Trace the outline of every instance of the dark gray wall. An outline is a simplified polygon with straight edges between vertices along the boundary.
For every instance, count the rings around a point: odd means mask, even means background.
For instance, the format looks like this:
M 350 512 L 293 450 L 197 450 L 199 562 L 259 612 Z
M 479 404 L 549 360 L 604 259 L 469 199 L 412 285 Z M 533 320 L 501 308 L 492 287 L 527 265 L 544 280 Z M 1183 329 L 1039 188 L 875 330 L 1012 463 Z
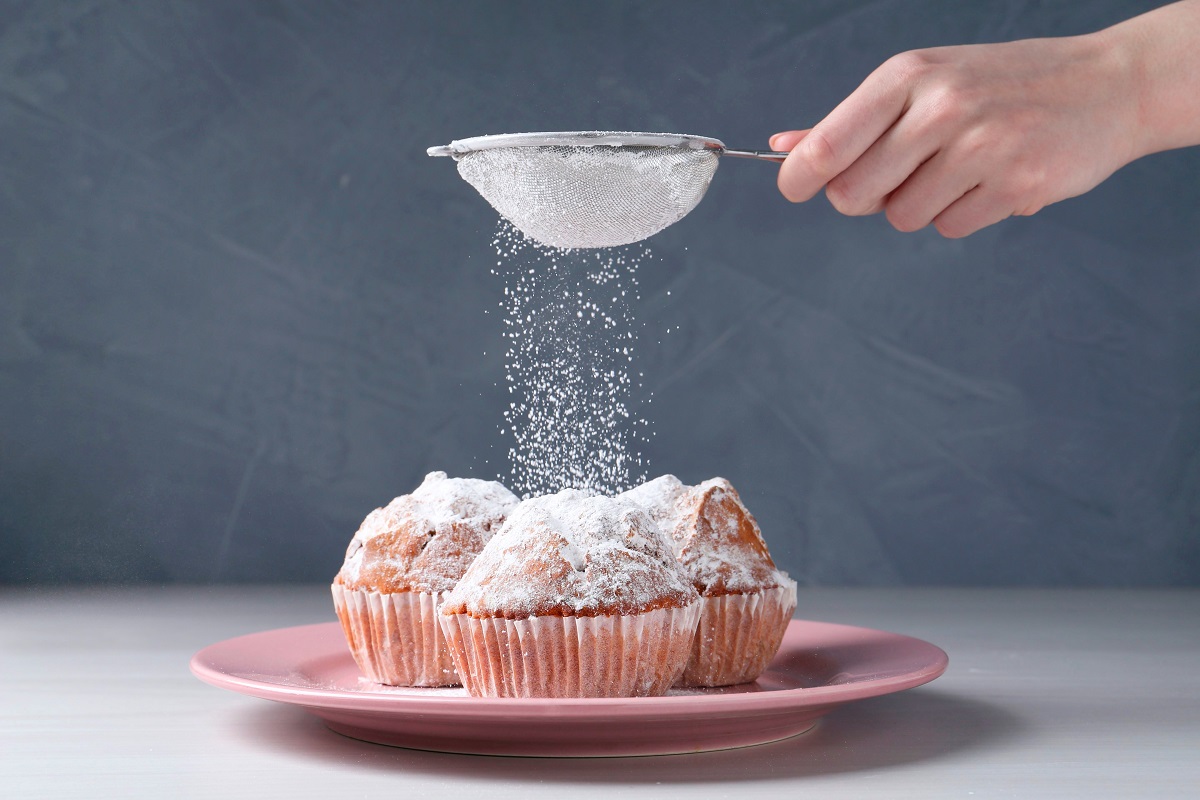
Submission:
M 684 131 L 720 137 L 733 146 L 763 147 L 770 132 L 814 123 L 886 57 L 908 48 L 1092 31 L 1155 4 L 1151 2 L 842 2 L 730 3 L 5 3 L 0 9 L 0 582 L 327 580 L 360 518 L 434 469 L 488 478 L 505 469 L 500 321 L 500 281 L 489 273 L 495 215 L 444 159 L 427 159 L 423 148 L 465 136 L 508 131 L 603 128 Z M 778 560 L 806 584 L 1193 584 L 1200 572 L 1200 151 L 1161 154 L 1128 167 L 1089 195 L 957 241 L 893 232 L 882 219 L 841 219 L 822 198 L 796 208 L 777 195 L 770 165 L 726 162 L 700 208 L 651 242 L 658 261 L 642 271 L 643 371 L 653 393 L 652 473 L 730 477 L 759 518 Z

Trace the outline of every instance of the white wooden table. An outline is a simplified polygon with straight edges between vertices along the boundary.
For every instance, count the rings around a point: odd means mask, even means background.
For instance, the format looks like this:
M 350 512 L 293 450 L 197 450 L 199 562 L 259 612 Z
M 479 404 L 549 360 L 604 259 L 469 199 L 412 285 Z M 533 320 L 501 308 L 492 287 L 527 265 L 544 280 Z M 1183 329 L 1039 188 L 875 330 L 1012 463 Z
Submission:
M 215 689 L 190 676 L 187 662 L 196 649 L 220 639 L 264 629 L 334 619 L 325 587 L 148 590 L 0 590 L 0 796 L 7 798 L 143 797 L 496 798 L 686 797 L 695 800 L 762 797 L 881 798 L 1200 798 L 1200 591 L 892 590 L 801 590 L 798 616 L 896 631 L 932 641 L 951 655 L 947 674 L 925 687 L 840 708 L 807 735 L 762 747 L 697 755 L 627 759 L 565 760 L 462 756 L 394 749 L 343 738 L 300 710 Z

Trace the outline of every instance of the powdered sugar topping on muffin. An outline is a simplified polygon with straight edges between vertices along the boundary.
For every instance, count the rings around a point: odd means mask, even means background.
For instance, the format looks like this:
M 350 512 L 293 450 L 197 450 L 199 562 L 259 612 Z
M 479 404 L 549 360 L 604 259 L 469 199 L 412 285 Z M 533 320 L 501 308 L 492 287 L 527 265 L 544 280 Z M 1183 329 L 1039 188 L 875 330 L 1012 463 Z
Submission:
M 790 579 L 775 567 L 756 522 L 730 483 L 722 478 L 714 478 L 694 486 L 687 486 L 672 475 L 665 475 L 616 496 L 618 500 L 637 506 L 650 514 L 671 539 L 675 554 L 688 573 L 697 591 L 706 596 L 753 592 L 789 584 Z
M 547 615 L 582 616 L 634 614 L 665 607 L 686 607 L 698 599 L 689 579 L 674 556 L 669 541 L 647 513 L 633 505 L 602 496 L 592 496 L 571 489 L 521 502 L 443 602 L 443 613 L 516 618 Z
M 450 589 L 485 543 L 520 500 L 499 482 L 465 478 L 448 478 L 445 472 L 430 472 L 419 487 L 410 494 L 397 497 L 386 506 L 373 511 L 366 517 L 350 543 L 343 566 L 338 577 L 344 584 L 379 591 L 393 590 L 444 591 Z
M 692 488 L 684 484 L 675 475 L 667 474 L 617 495 L 617 499 L 632 503 L 646 511 L 665 533 L 670 535 L 677 521 L 678 513 L 675 507 L 680 497 Z

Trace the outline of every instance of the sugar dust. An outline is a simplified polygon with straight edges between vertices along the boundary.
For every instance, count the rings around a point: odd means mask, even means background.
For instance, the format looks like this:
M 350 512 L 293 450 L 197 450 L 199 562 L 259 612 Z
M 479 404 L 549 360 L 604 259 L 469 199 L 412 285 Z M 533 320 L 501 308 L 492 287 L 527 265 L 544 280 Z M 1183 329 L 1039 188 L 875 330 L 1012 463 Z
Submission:
M 637 412 L 652 399 L 644 391 L 641 373 L 636 368 L 636 350 L 642 326 L 635 319 L 631 305 L 640 299 L 637 277 L 638 266 L 654 258 L 645 244 L 595 249 L 562 249 L 539 244 L 503 220 L 493 241 L 498 260 L 492 272 L 504 281 L 503 295 L 506 383 L 509 400 L 500 432 L 510 438 L 508 484 L 519 494 L 529 498 L 569 488 L 611 495 L 643 482 L 648 472 L 643 447 L 651 434 L 649 422 Z

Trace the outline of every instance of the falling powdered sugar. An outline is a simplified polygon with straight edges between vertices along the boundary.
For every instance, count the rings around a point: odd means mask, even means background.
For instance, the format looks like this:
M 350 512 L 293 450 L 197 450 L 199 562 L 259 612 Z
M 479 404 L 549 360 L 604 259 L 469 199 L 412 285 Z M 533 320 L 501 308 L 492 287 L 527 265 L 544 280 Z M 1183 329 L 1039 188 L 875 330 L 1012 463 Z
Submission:
M 652 399 L 635 397 L 642 389 L 641 373 L 635 371 L 634 355 L 640 327 L 631 313 L 631 303 L 639 298 L 636 271 L 641 262 L 652 257 L 644 246 L 597 250 L 563 250 L 538 244 L 504 221 L 493 242 L 499 259 L 493 272 L 504 280 L 506 380 L 510 400 L 502 433 L 512 435 L 510 485 L 526 498 L 574 488 L 590 493 L 613 494 L 644 480 L 646 463 L 641 447 L 650 434 L 648 421 L 634 413 L 638 404 Z

